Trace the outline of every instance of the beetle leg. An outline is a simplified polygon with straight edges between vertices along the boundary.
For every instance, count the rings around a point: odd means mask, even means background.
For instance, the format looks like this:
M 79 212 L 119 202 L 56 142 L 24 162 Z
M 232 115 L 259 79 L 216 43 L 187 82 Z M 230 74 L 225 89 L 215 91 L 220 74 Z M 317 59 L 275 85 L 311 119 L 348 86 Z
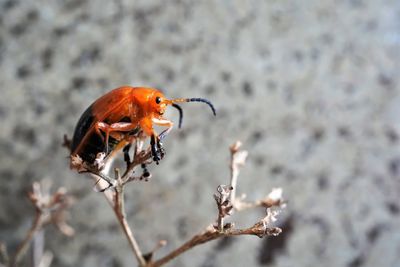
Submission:
M 147 168 L 147 165 L 143 163 L 142 165 L 141 163 L 141 166 L 143 170 L 142 176 L 144 180 L 145 178 L 146 182 L 151 176 L 151 175 Z
M 102 123 L 100 124 L 104 124 L 106 123 L 99 122 L 97 123 L 96 123 L 94 128 L 95 128 L 96 133 L 99 135 L 103 142 L 104 142 L 104 137 L 100 130 L 100 125 L 98 124 Z
M 165 151 L 159 137 L 158 136 L 156 144 L 157 146 L 157 151 L 159 155 L 160 153 L 160 157 L 161 159 L 164 158 L 165 154 Z
M 103 122 L 97 122 L 95 125 L 95 129 L 98 134 L 101 138 L 104 143 L 105 141 L 106 155 L 108 152 L 108 143 L 109 131 L 108 132 L 109 127 L 111 126 Z M 104 137 L 100 130 L 102 130 L 105 134 L 106 136 Z
M 173 127 L 173 123 L 172 122 L 168 120 L 162 119 L 153 118 L 152 121 L 155 124 L 160 126 L 164 126 L 169 127 L 160 133 L 162 134 L 159 135 L 159 140 L 160 140 L 164 139 L 167 134 L 171 131 Z
M 153 158 L 153 160 L 157 163 L 155 164 L 159 164 L 159 162 L 161 159 L 163 155 L 162 153 L 159 157 L 160 152 L 158 148 L 159 147 L 158 143 L 159 143 L 158 139 L 154 133 L 151 137 L 150 143 L 151 147 L 151 151 Z M 156 140 L 157 139 L 157 142 Z
M 130 158 L 129 151 L 131 147 L 131 143 L 130 143 L 123 148 L 124 158 L 125 163 L 126 161 L 127 167 L 128 168 L 131 161 L 130 162 Z
M 157 134 L 154 130 L 152 124 L 152 122 L 150 118 L 143 118 L 139 123 L 141 128 L 146 135 L 150 137 L 150 142 L 151 154 L 153 158 L 153 161 L 155 161 L 157 165 L 158 163 L 161 159 L 158 154 L 157 143 L 158 143 L 158 139 Z
M 164 156 L 164 150 L 162 146 L 161 140 L 167 135 L 172 128 L 173 127 L 173 123 L 171 121 L 163 119 L 156 118 L 152 118 L 150 119 L 146 118 L 146 119 L 141 120 L 140 125 L 144 132 L 151 138 L 150 140 L 151 150 L 154 162 L 155 161 L 157 165 Z M 166 126 L 169 127 L 165 130 L 158 136 L 157 135 L 153 128 L 153 124 L 155 124 L 161 126 Z
M 161 160 L 165 155 L 165 151 L 161 142 L 159 138 L 157 140 L 156 146 L 157 144 L 158 153 L 160 154 Z
M 157 125 L 161 126 L 165 126 L 168 128 L 161 132 L 157 139 L 157 147 L 159 151 L 161 158 L 164 157 L 165 152 L 162 145 L 161 140 L 164 139 L 167 134 L 171 131 L 173 127 L 173 123 L 171 121 L 163 119 L 153 118 L 152 117 L 152 122 Z
M 132 123 L 122 122 L 114 123 L 110 125 L 103 122 L 98 122 L 95 126 L 96 132 L 100 133 L 101 137 L 102 136 L 100 130 L 104 132 L 105 134 L 105 139 L 106 155 L 108 152 L 108 140 L 111 132 L 127 132 L 131 131 L 137 127 L 137 125 Z

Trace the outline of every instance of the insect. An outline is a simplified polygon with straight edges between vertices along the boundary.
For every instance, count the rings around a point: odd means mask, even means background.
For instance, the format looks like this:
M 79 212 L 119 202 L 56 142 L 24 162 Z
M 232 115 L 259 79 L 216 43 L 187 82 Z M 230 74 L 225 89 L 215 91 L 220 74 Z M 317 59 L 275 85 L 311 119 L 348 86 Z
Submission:
M 211 102 L 202 98 L 189 98 L 167 99 L 159 90 L 152 88 L 123 86 L 107 93 L 92 103 L 81 116 L 75 128 L 71 144 L 71 156 L 79 155 L 84 161 L 92 164 L 96 160 L 97 154 L 103 152 L 107 156 L 111 153 L 119 150 L 128 145 L 139 133 L 143 133 L 146 137 L 150 137 L 150 141 L 152 157 L 157 164 L 164 157 L 164 151 L 161 141 L 171 130 L 174 124 L 169 120 L 164 118 L 163 116 L 168 105 L 170 105 L 179 111 L 179 129 L 182 123 L 183 112 L 180 106 L 175 103 L 184 102 L 202 102 L 208 105 L 211 109 L 214 115 L 216 115 L 215 109 Z M 155 132 L 153 125 L 167 127 L 159 135 Z

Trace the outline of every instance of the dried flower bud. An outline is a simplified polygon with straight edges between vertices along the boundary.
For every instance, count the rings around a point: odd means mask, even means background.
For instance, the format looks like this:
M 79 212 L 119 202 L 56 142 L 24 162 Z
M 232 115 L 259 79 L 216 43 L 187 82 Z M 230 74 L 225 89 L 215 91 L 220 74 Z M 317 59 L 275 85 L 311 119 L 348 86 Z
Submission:
M 106 156 L 107 155 L 103 152 L 101 152 L 96 155 L 96 158 L 94 162 L 94 166 L 98 169 L 100 170 L 104 168 L 105 164 L 105 160 L 104 160 Z
M 239 141 L 236 141 L 235 143 L 230 146 L 230 150 L 232 154 L 236 153 L 240 148 L 242 145 L 243 144 Z
M 282 231 L 282 229 L 278 227 L 273 227 L 271 228 L 267 228 L 266 230 L 266 234 L 270 236 L 278 236 Z
M 79 155 L 73 155 L 71 156 L 70 167 L 71 169 L 75 169 L 79 172 L 83 172 L 87 170 L 84 166 L 84 163 L 82 159 Z
M 274 201 L 279 201 L 277 200 L 281 201 L 282 199 L 282 192 L 283 192 L 282 188 L 273 188 L 271 192 L 268 194 L 268 198 L 269 198 Z

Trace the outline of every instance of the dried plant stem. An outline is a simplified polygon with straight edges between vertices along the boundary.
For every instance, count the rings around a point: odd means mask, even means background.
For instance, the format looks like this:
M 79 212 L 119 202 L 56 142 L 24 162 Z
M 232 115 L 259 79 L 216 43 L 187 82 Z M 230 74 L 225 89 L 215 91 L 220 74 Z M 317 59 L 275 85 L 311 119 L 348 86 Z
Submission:
M 42 228 L 41 230 L 36 233 L 32 241 L 32 246 L 30 254 L 31 261 L 31 265 L 37 267 L 35 266 L 39 266 L 39 262 L 41 261 L 43 257 L 45 244 L 44 235 L 44 229 Z
M 223 232 L 224 230 L 224 216 L 221 215 L 221 212 L 219 212 L 218 215 L 217 223 L 218 229 L 219 232 Z
M 44 252 L 40 261 L 38 265 L 36 266 L 39 267 L 50 267 L 53 260 L 53 256 L 54 257 L 52 253 L 47 251 L 45 252 Z
M 43 224 L 43 217 L 44 217 L 43 213 L 40 209 L 36 208 L 36 212 L 34 220 L 30 229 L 25 237 L 17 249 L 13 257 L 12 258 L 10 266 L 14 267 L 18 265 L 22 258 L 25 254 L 33 238 L 38 231 L 42 228 Z
M 112 206 L 116 216 L 128 241 L 131 248 L 140 266 L 146 266 L 146 260 L 145 260 L 137 242 L 129 225 L 126 219 L 126 216 L 124 202 L 124 185 L 118 169 L 117 168 L 115 172 L 117 179 L 117 184 L 114 189 L 114 198 L 112 202 Z M 106 198 L 110 201 L 106 195 Z
M 247 151 L 239 151 L 239 150 L 242 145 L 243 144 L 239 141 L 236 142 L 230 146 L 231 157 L 230 164 L 230 185 L 232 189 L 230 193 L 230 202 L 235 206 L 236 197 L 237 183 L 238 178 L 239 174 L 239 167 L 243 166 L 245 163 L 248 153 Z
M 140 266 L 146 266 L 146 262 L 132 231 L 126 219 L 126 215 L 124 201 L 124 187 L 129 181 L 140 180 L 140 177 L 134 177 L 132 174 L 136 166 L 145 162 L 152 157 L 149 149 L 146 151 L 141 150 L 141 148 L 143 141 L 138 138 L 136 141 L 136 145 L 134 153 L 134 158 L 132 162 L 127 162 L 128 166 L 121 177 L 119 169 L 115 169 L 115 179 L 112 178 L 105 174 L 95 166 L 84 164 L 83 166 L 84 172 L 88 172 L 95 175 L 93 177 L 96 181 L 97 188 L 103 191 L 104 196 L 112 208 L 121 227 L 136 258 Z
M 45 179 L 40 182 L 34 182 L 32 186 L 32 191 L 28 193 L 28 196 L 35 208 L 35 216 L 30 229 L 28 231 L 25 237 L 21 242 L 13 256 L 9 259 L 5 245 L 0 243 L 0 252 L 5 262 L 4 262 L 6 266 L 16 267 L 21 262 L 22 258 L 26 253 L 33 240 L 46 224 L 52 224 L 58 228 L 60 232 L 67 236 L 70 236 L 74 234 L 74 230 L 66 222 L 66 213 L 68 208 L 72 205 L 73 199 L 68 195 L 64 188 L 60 188 L 53 194 L 50 193 L 50 181 Z M 38 247 L 39 251 L 33 258 L 36 256 L 40 256 L 41 260 L 35 259 L 32 265 L 37 266 L 36 263 L 42 261 L 43 240 L 41 240 Z M 49 266 L 41 264 L 40 266 Z M 50 263 L 52 261 L 46 260 Z
M 258 200 L 253 202 L 243 201 L 237 198 L 234 204 L 234 207 L 236 211 L 242 211 L 248 209 L 252 209 L 258 207 L 269 207 L 270 205 L 264 201 L 262 200 Z M 273 203 L 271 206 L 277 206 L 278 204 Z
M 276 227 L 268 227 L 269 223 L 275 220 L 276 213 L 273 212 L 267 209 L 267 215 L 260 221 L 255 224 L 251 227 L 244 229 L 235 229 L 233 224 L 224 224 L 224 217 L 231 215 L 233 209 L 240 210 L 235 207 L 235 203 L 243 203 L 235 197 L 238 176 L 240 167 L 244 165 L 247 155 L 247 151 L 238 151 L 242 143 L 237 142 L 230 147 L 231 154 L 230 171 L 231 169 L 230 186 L 222 185 L 218 186 L 217 191 L 218 193 L 214 195 L 218 209 L 217 226 L 212 225 L 207 228 L 205 232 L 196 235 L 188 241 L 165 256 L 158 260 L 153 262 L 149 262 L 148 266 L 155 267 L 161 266 L 172 260 L 188 250 L 193 248 L 201 244 L 223 237 L 227 237 L 243 235 L 254 235 L 261 238 L 270 235 L 278 235 L 282 230 Z M 280 190 L 278 193 L 270 194 L 264 199 L 259 201 L 246 203 L 246 208 L 260 206 L 267 207 L 279 206 L 281 202 Z
M 139 180 L 143 180 L 143 175 L 139 177 L 132 176 L 137 165 L 151 163 L 151 149 L 143 150 L 143 140 L 137 137 L 133 160 L 130 160 L 129 149 L 127 154 L 124 154 L 127 167 L 121 176 L 119 170 L 115 168 L 115 179 L 111 178 L 101 172 L 98 168 L 94 168 L 87 166 L 78 159 L 72 158 L 72 163 L 75 159 L 75 168 L 85 170 L 93 174 L 97 175 L 97 186 L 100 188 L 106 188 L 103 193 L 113 210 L 136 258 L 141 267 L 153 267 L 162 266 L 190 249 L 202 244 L 219 238 L 243 235 L 252 235 L 260 237 L 278 235 L 282 230 L 277 227 L 269 227 L 270 223 L 276 220 L 277 212 L 273 211 L 272 207 L 279 208 L 282 203 L 281 193 L 281 189 L 275 189 L 265 198 L 261 200 L 253 202 L 244 202 L 242 198 L 237 199 L 236 196 L 237 183 L 240 167 L 244 166 L 248 152 L 240 150 L 241 144 L 239 141 L 233 144 L 230 148 L 231 155 L 230 170 L 230 185 L 218 185 L 217 192 L 214 196 L 218 210 L 218 216 L 216 224 L 211 225 L 203 232 L 194 236 L 189 240 L 163 257 L 157 260 L 151 260 L 155 251 L 161 246 L 165 245 L 165 241 L 161 241 L 154 250 L 144 256 L 141 251 L 132 231 L 126 219 L 124 203 L 124 186 L 131 181 Z M 235 229 L 233 223 L 225 223 L 224 218 L 231 215 L 234 210 L 240 211 L 244 209 L 257 207 L 258 206 L 266 207 L 266 216 L 249 228 L 241 229 Z M 104 179 L 99 180 L 99 176 Z M 104 184 L 109 187 L 103 187 Z
M 235 153 L 233 153 L 231 148 L 231 154 L 230 173 L 230 184 L 232 187 L 233 188 L 230 195 L 230 199 L 231 203 L 234 203 L 236 199 L 236 191 L 237 181 L 239 173 L 239 169 L 235 163 L 234 156 Z
M 1 256 L 0 261 L 1 259 L 0 263 L 0 267 L 4 266 L 2 264 L 3 262 L 3 264 L 8 266 L 9 264 L 9 257 L 6 245 L 4 243 L 0 242 L 0 258 Z
M 179 247 L 167 255 L 156 261 L 148 264 L 148 266 L 154 267 L 161 266 L 165 264 L 190 249 L 194 248 L 194 247 L 213 240 L 223 237 L 227 237 L 243 235 L 252 235 L 260 237 L 273 234 L 267 228 L 260 224 L 256 224 L 250 228 L 242 229 L 227 229 L 223 232 L 215 230 L 211 225 L 205 232 L 200 234 L 196 235 Z

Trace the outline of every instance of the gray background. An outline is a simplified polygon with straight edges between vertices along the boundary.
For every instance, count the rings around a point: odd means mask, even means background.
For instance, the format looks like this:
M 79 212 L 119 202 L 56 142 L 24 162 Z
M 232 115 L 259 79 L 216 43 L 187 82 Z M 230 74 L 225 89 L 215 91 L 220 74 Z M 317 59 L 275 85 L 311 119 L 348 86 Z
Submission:
M 217 107 L 218 116 L 213 119 L 207 107 L 200 104 L 183 104 L 185 118 L 183 130 L 173 130 L 165 141 L 167 155 L 160 165 L 150 167 L 153 174 L 151 182 L 130 184 L 127 189 L 128 218 L 137 234 L 140 244 L 146 252 L 160 239 L 168 239 L 168 245 L 157 254 L 164 254 L 209 224 L 216 216 L 212 194 L 218 184 L 227 183 L 229 155 L 228 146 L 239 138 L 251 155 L 239 181 L 239 194 L 246 192 L 249 199 L 261 198 L 274 187 L 281 186 L 289 205 L 281 220 L 285 232 L 278 238 L 262 239 L 246 237 L 207 244 L 185 254 L 168 266 L 400 266 L 400 182 L 400 155 L 399 151 L 400 113 L 399 71 L 400 67 L 400 4 L 399 0 L 307 1 L 110 1 L 106 0 L 40 1 L 10 1 L 0 0 L 0 119 L 1 123 L 0 140 L 0 239 L 6 241 L 12 250 L 29 227 L 33 211 L 24 195 L 32 181 L 48 177 L 58 186 L 63 185 L 80 200 L 72 208 L 69 220 L 78 233 L 74 238 L 65 238 L 50 226 L 46 232 L 47 248 L 55 254 L 54 266 L 132 266 L 134 259 L 112 213 L 101 195 L 92 191 L 92 182 L 69 170 L 66 150 L 60 146 L 64 132 L 71 135 L 81 113 L 95 99 L 109 90 L 124 84 L 161 87 L 168 97 L 206 97 Z M 260 210 L 241 214 L 234 218 L 239 227 L 251 224 L 264 213 Z M 177 113 L 173 110 L 166 115 L 177 123 Z

